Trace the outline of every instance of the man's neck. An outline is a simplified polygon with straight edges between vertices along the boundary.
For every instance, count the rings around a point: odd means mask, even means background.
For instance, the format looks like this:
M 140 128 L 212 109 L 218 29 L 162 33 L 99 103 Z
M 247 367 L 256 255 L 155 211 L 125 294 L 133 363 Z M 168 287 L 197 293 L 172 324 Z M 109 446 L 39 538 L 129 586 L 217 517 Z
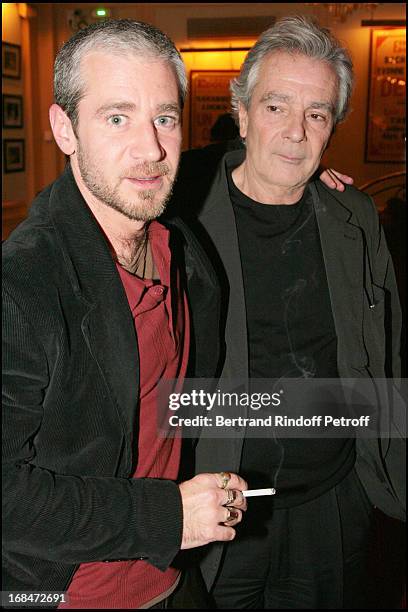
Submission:
M 272 205 L 290 205 L 299 201 L 304 193 L 305 185 L 297 185 L 291 188 L 274 184 L 266 184 L 256 176 L 256 174 L 251 172 L 246 161 L 232 171 L 232 179 L 236 187 L 245 195 L 255 201 L 260 203 Z

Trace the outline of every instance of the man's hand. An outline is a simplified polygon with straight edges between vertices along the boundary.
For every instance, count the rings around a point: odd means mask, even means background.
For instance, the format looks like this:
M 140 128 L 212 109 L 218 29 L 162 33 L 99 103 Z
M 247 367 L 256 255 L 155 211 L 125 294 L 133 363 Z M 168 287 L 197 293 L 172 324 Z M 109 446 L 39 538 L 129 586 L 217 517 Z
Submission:
M 344 183 L 350 185 L 354 183 L 353 179 L 347 175 L 342 174 L 334 169 L 329 168 L 324 170 L 320 176 L 320 180 L 326 184 L 329 188 L 335 189 L 341 192 L 345 190 Z
M 205 545 L 214 541 L 231 541 L 235 536 L 235 530 L 232 528 L 242 520 L 242 511 L 246 510 L 246 501 L 241 492 L 247 489 L 247 483 L 238 475 L 231 473 L 225 473 L 231 477 L 224 482 L 221 473 L 214 474 L 200 474 L 190 480 L 184 482 L 179 485 L 183 506 L 183 532 L 181 549 L 187 549 Z

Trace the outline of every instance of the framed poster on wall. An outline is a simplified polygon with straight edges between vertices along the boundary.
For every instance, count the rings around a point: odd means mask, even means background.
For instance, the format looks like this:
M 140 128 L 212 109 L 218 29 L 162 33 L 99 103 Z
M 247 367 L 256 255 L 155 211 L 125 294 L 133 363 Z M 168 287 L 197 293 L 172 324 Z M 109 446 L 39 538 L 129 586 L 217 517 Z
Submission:
M 25 144 L 23 139 L 5 139 L 3 142 L 3 155 L 4 173 L 21 172 L 25 170 Z
M 14 79 L 21 79 L 21 46 L 6 42 L 2 42 L 2 76 L 7 78 Z
M 229 87 L 231 79 L 238 75 L 239 71 L 213 70 L 211 71 L 203 70 L 191 71 L 190 78 L 190 148 L 202 147 L 208 145 L 211 141 L 211 130 L 220 115 L 225 115 L 231 111 L 230 96 L 230 92 Z
M 405 133 L 406 115 L 405 111 L 406 65 L 406 41 L 404 28 L 389 28 L 385 29 L 372 29 L 371 34 L 370 68 L 367 118 L 365 162 L 393 162 L 400 163 L 405 161 Z
M 22 96 L 16 95 L 2 94 L 2 107 L 3 111 L 2 114 L 3 118 L 2 120 L 2 124 L 4 128 L 23 128 L 23 100 Z

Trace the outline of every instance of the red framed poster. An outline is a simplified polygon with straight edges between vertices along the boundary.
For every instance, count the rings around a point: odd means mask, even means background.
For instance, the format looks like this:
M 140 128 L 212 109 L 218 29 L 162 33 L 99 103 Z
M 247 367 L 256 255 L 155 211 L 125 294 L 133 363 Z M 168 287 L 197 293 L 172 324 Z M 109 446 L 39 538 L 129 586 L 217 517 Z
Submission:
M 389 28 L 385 29 L 373 29 L 371 33 L 371 44 L 369 90 L 366 139 L 366 162 L 393 162 L 400 163 L 405 161 L 405 134 L 406 114 L 405 110 L 406 68 L 406 35 L 405 28 Z
M 211 71 L 203 70 L 192 71 L 190 77 L 190 148 L 202 147 L 210 144 L 210 135 L 211 129 L 219 116 L 230 112 L 231 108 L 230 98 L 231 99 L 229 86 L 231 79 L 238 75 L 239 71 L 213 70 Z

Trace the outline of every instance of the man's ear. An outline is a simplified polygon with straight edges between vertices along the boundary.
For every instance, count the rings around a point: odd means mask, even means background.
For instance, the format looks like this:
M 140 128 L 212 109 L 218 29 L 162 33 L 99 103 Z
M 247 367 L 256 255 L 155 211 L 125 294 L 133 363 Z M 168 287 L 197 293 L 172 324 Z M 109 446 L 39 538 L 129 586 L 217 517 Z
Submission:
M 247 134 L 248 118 L 248 114 L 246 109 L 240 101 L 239 103 L 238 109 L 239 119 L 239 126 L 240 134 L 241 138 L 246 138 Z
M 49 118 L 54 138 L 61 151 L 67 155 L 72 155 L 76 151 L 77 140 L 73 130 L 71 121 L 59 105 L 53 104 L 49 110 Z

